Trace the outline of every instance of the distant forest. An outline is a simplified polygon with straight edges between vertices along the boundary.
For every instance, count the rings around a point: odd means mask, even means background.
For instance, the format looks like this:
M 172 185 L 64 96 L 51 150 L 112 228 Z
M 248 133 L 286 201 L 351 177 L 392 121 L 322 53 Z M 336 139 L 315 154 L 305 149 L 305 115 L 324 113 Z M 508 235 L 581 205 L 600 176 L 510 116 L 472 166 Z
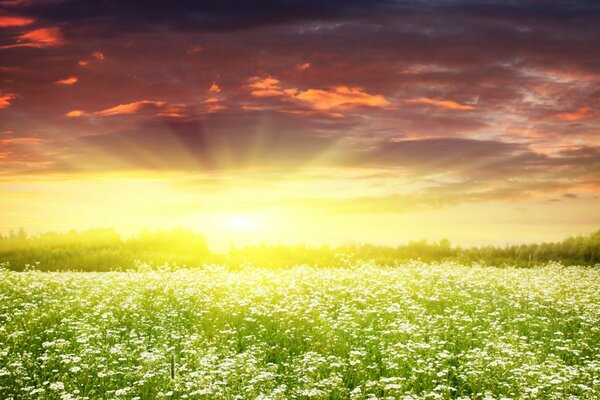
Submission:
M 304 245 L 264 245 L 241 247 L 232 247 L 228 253 L 218 254 L 211 252 L 203 235 L 182 229 L 154 232 L 143 232 L 132 238 L 123 238 L 113 229 L 95 229 L 81 232 L 73 231 L 66 233 L 47 233 L 29 236 L 23 230 L 0 237 L 0 267 L 17 271 L 31 270 L 50 271 L 68 270 L 81 271 L 100 271 L 129 270 L 164 267 L 192 267 L 214 264 L 235 268 L 249 266 L 284 268 L 300 264 L 326 267 L 351 266 L 361 261 L 390 266 L 398 265 L 411 260 L 419 260 L 425 262 L 440 262 L 449 261 L 467 264 L 528 267 L 554 262 L 566 265 L 600 265 L 600 229 L 590 235 L 571 237 L 560 242 L 506 246 L 456 247 L 445 239 L 438 242 L 412 241 L 407 244 L 394 247 L 364 244 L 312 247 Z

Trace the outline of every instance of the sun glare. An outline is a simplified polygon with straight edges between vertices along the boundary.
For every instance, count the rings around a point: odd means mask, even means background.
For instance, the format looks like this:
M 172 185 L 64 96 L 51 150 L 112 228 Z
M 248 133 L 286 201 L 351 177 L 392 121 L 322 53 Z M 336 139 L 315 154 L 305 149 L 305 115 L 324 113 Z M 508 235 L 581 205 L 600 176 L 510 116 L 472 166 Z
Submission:
M 225 225 L 230 228 L 236 230 L 249 230 L 257 227 L 257 222 L 256 218 L 249 216 L 241 215 L 232 216 L 228 217 L 225 221 Z

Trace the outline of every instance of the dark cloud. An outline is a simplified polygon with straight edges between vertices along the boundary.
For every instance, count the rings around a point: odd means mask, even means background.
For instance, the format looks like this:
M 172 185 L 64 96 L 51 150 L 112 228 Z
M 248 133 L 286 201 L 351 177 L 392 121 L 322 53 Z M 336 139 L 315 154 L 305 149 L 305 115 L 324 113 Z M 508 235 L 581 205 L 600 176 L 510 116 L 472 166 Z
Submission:
M 388 0 L 369 1 L 365 0 L 324 1 L 312 0 L 307 1 L 287 0 L 263 0 L 248 2 L 236 0 L 214 1 L 171 1 L 167 3 L 160 1 L 147 1 L 137 0 L 124 2 L 115 0 L 100 1 L 63 0 L 65 1 L 47 1 L 27 2 L 11 7 L 14 11 L 33 17 L 40 18 L 51 23 L 66 24 L 81 24 L 116 25 L 123 29 L 151 30 L 157 26 L 171 29 L 205 31 L 237 30 L 255 26 L 278 24 L 309 20 L 336 20 L 399 7 L 394 1 Z
M 65 156 L 56 168 L 69 168 L 68 159 L 76 167 L 120 170 L 135 169 L 163 170 L 167 171 L 182 170 L 193 172 L 223 171 L 245 169 L 284 168 L 291 169 L 300 168 L 336 146 L 336 138 L 305 134 L 306 125 L 295 124 L 294 119 L 284 118 L 275 114 L 263 113 L 260 124 L 254 115 L 232 115 L 226 113 L 203 119 L 177 120 L 159 119 L 142 123 L 135 128 L 110 134 L 85 136 L 55 144 Z M 313 127 L 317 129 L 319 124 L 315 123 Z
M 527 149 L 521 144 L 509 143 L 487 140 L 479 140 L 459 138 L 433 138 L 420 140 L 404 140 L 393 142 L 387 142 L 369 155 L 365 162 L 377 165 L 388 165 L 403 166 L 413 169 L 422 170 L 432 173 L 440 171 L 461 170 L 472 167 L 481 167 L 488 163 L 493 163 L 499 160 L 505 160 L 522 153 Z
M 420 0 L 399 1 L 391 0 L 333 0 L 329 1 L 309 0 L 259 0 L 250 2 L 237 0 L 209 1 L 178 0 L 166 2 L 150 0 L 116 1 L 73 0 L 51 1 L 40 0 L 4 4 L 7 10 L 55 22 L 86 23 L 93 21 L 102 22 L 108 20 L 117 21 L 130 28 L 147 27 L 152 24 L 166 24 L 170 27 L 204 30 L 217 29 L 236 29 L 259 25 L 310 20 L 328 20 L 347 19 L 353 17 L 372 17 L 376 15 L 384 16 L 396 13 L 410 14 L 435 12 L 447 15 L 455 14 L 484 17 L 525 18 L 532 20 L 542 18 L 582 17 L 600 13 L 600 6 L 591 1 L 561 1 L 541 2 L 533 0 L 527 1 L 496 1 L 468 0 L 464 1 Z

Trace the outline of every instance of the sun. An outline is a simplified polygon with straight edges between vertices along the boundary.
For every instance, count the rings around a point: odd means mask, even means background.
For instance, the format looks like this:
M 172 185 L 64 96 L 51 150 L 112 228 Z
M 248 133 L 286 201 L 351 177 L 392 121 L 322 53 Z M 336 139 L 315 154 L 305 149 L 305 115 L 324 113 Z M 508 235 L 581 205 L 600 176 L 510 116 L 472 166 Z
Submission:
M 254 217 L 243 215 L 236 215 L 227 217 L 225 221 L 225 225 L 231 229 L 238 230 L 249 230 L 257 227 L 258 221 Z

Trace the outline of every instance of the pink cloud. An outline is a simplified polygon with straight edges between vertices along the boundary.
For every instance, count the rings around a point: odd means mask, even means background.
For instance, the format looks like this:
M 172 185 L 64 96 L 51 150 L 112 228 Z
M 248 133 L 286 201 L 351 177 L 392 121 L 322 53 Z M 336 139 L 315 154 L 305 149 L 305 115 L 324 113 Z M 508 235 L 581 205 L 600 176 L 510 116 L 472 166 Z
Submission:
M 566 112 L 558 113 L 556 116 L 559 120 L 567 122 L 572 122 L 587 119 L 594 119 L 594 114 L 590 107 L 584 106 L 572 112 Z

